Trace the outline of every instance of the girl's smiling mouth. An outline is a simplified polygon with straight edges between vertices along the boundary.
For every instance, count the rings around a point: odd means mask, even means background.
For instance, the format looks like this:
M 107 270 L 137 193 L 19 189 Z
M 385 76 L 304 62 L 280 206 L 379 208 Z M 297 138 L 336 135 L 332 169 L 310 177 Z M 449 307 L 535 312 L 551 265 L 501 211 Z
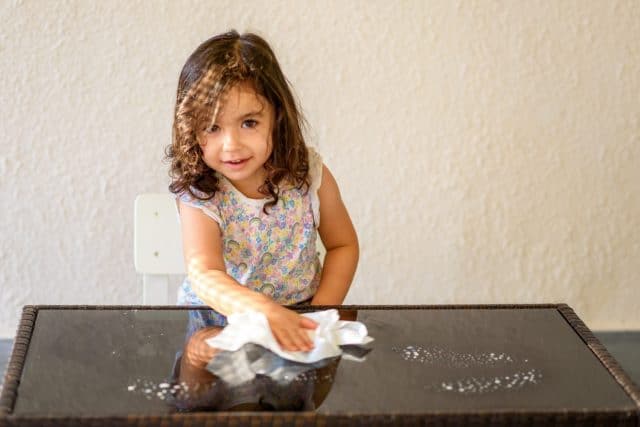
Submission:
M 224 161 L 222 162 L 227 166 L 233 168 L 239 168 L 243 166 L 247 163 L 250 158 L 247 158 L 243 159 L 239 159 Z

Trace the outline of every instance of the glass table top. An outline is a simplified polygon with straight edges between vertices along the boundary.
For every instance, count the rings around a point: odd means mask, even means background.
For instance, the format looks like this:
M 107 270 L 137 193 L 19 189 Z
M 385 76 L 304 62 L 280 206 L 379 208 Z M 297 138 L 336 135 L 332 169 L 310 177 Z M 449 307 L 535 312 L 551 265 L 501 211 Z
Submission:
M 211 347 L 204 341 L 222 330 L 218 325 L 195 329 L 189 317 L 197 311 L 174 309 L 63 309 L 39 309 L 25 361 L 13 414 L 23 416 L 109 416 L 204 411 L 314 411 L 321 414 L 367 413 L 374 414 L 483 411 L 615 410 L 634 411 L 638 408 L 555 308 L 499 309 L 370 309 L 340 311 L 343 318 L 364 323 L 374 341 L 364 347 L 345 348 L 345 353 L 352 356 L 328 359 L 310 366 L 285 361 L 258 346 L 249 344 L 232 355 Z M 271 375 L 256 374 L 251 380 L 230 382 L 211 371 L 213 361 L 223 361 L 234 375 L 233 365 L 238 359 L 270 366 Z

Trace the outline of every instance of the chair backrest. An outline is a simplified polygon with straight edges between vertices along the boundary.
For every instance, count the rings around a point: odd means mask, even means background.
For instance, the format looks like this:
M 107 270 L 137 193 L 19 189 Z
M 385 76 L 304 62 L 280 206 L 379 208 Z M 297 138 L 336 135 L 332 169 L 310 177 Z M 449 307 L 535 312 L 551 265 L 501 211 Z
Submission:
M 137 195 L 134 204 L 134 262 L 136 271 L 143 275 L 143 304 L 160 305 L 169 304 L 168 291 L 169 275 L 185 275 L 181 237 L 175 199 L 174 195 L 167 193 L 148 193 Z

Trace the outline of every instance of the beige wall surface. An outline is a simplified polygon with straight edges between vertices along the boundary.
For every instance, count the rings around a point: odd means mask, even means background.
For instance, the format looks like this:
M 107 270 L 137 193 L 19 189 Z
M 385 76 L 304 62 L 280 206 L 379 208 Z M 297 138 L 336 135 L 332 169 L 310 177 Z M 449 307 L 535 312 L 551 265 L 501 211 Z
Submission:
M 640 328 L 640 2 L 633 0 L 493 1 L 489 0 L 343 1 L 93 1 L 5 0 L 0 3 L 0 145 L 0 306 L 0 336 L 12 336 L 24 304 L 140 304 L 141 280 L 133 268 L 133 201 L 137 193 L 167 191 L 167 166 L 162 163 L 163 149 L 169 142 L 177 76 L 186 58 L 203 39 L 230 28 L 259 32 L 270 41 L 296 91 L 310 124 L 309 141 L 318 148 L 338 181 L 361 240 L 361 263 L 347 303 L 380 304 L 509 303 L 567 302 L 593 329 Z

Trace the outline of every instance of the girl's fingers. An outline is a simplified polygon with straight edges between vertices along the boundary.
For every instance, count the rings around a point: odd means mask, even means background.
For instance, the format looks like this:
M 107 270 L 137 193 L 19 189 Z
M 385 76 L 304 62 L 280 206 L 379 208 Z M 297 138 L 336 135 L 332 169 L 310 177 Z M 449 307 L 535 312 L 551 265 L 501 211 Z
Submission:
M 297 331 L 289 331 L 285 330 L 279 331 L 276 335 L 276 337 L 284 351 L 308 351 L 312 349 L 313 345 L 306 333 L 306 330 L 302 329 Z
M 294 337 L 286 329 L 280 331 L 277 337 L 280 344 L 282 348 L 286 351 L 298 351 L 295 341 Z
M 301 319 L 300 324 L 303 328 L 311 329 L 315 329 L 318 325 L 315 321 L 304 316 L 300 316 Z
M 291 351 L 302 351 L 306 350 L 308 346 L 304 341 L 304 339 L 300 333 L 300 330 L 293 330 L 289 335 L 289 337 L 291 345 Z
M 314 329 L 318 326 L 316 322 L 293 311 L 277 305 L 266 313 L 273 333 L 280 346 L 286 351 L 310 351 L 313 347 L 313 342 L 309 335 L 308 331 Z
M 304 316 L 298 315 L 300 320 L 299 324 L 300 328 L 296 328 L 296 336 L 299 340 L 297 341 L 302 348 L 303 351 L 310 351 L 313 347 L 313 342 L 308 333 L 308 330 L 313 330 L 318 326 L 316 322 Z
M 308 350 L 310 350 L 314 348 L 314 338 L 315 334 L 310 334 L 310 331 L 312 331 L 312 329 L 301 329 L 300 332 L 307 346 Z
M 296 331 L 294 339 L 299 352 L 300 351 L 308 351 L 312 349 L 312 344 L 309 338 L 304 329 L 300 329 Z

